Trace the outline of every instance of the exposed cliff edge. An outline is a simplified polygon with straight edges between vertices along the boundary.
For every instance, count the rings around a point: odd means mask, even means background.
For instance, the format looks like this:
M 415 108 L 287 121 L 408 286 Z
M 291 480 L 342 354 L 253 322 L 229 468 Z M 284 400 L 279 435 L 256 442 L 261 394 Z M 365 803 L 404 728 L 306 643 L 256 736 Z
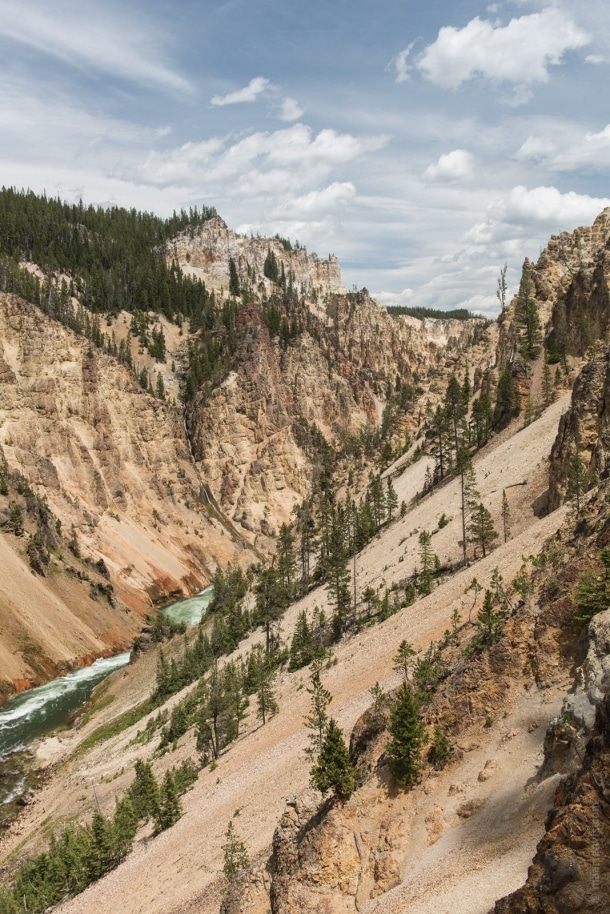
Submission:
M 274 284 L 265 273 L 265 261 L 272 252 L 279 271 L 283 270 L 287 283 L 291 283 L 304 295 L 313 300 L 322 299 L 329 293 L 343 292 L 339 262 L 333 254 L 323 261 L 315 254 L 308 254 L 304 247 L 294 247 L 286 240 L 239 235 L 228 228 L 221 216 L 214 216 L 192 231 L 184 231 L 167 244 L 163 252 L 167 261 L 176 260 L 185 272 L 203 279 L 210 290 L 228 293 L 230 286 L 230 260 L 233 260 L 240 282 L 259 293 L 265 294 L 273 290 Z

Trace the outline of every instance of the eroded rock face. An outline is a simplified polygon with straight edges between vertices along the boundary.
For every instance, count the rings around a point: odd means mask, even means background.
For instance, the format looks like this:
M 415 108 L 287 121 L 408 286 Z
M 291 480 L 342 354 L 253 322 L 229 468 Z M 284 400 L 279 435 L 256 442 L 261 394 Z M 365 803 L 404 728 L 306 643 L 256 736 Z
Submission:
M 580 766 L 587 742 L 594 735 L 597 707 L 610 692 L 610 610 L 596 615 L 588 625 L 586 634 L 587 644 L 586 656 L 582 664 L 577 668 L 574 687 L 564 700 L 561 714 L 550 722 L 545 739 L 545 760 L 542 770 L 544 776 L 557 772 L 564 774 L 572 772 Z
M 536 303 L 542 334 L 548 351 L 561 369 L 569 367 L 570 357 L 582 357 L 592 343 L 605 336 L 610 320 L 610 252 L 607 247 L 610 237 L 610 207 L 599 215 L 592 226 L 578 228 L 573 232 L 552 236 L 536 263 L 525 260 L 523 269 L 531 278 L 531 294 Z M 501 369 L 510 364 L 523 396 L 527 395 L 530 387 L 531 364 L 519 355 L 519 333 L 515 321 L 515 308 L 518 300 L 517 295 L 499 318 L 498 364 Z
M 286 343 L 271 337 L 255 305 L 243 307 L 237 319 L 237 344 L 233 359 L 234 370 L 212 391 L 199 394 L 189 409 L 188 422 L 196 458 L 220 507 L 256 546 L 267 551 L 280 524 L 288 520 L 294 504 L 308 492 L 319 459 L 311 440 L 312 430 L 335 447 L 345 434 L 357 435 L 365 428 L 377 428 L 381 422 L 385 403 L 401 380 L 421 384 L 409 410 L 398 418 L 399 429 L 416 428 L 423 417 L 424 390 L 434 399 L 433 372 L 441 373 L 446 387 L 445 360 L 455 358 L 476 340 L 481 328 L 476 322 L 396 320 L 364 292 L 329 295 L 325 312 L 307 316 L 308 327 Z
M 607 812 L 610 801 L 607 778 L 610 761 L 610 696 L 606 696 L 597 706 L 594 734 L 587 746 L 583 764 L 579 771 L 562 782 L 556 793 L 555 806 L 549 816 L 546 833 L 539 845 L 524 887 L 496 903 L 495 914 L 606 914 L 610 897 L 610 819 Z
M 584 365 L 574 385 L 570 410 L 561 418 L 556 439 L 551 452 L 549 472 L 549 504 L 552 511 L 565 500 L 568 487 L 571 459 L 579 455 L 589 476 L 604 479 L 610 474 L 610 385 L 610 347 L 600 342 L 596 347 L 590 361 Z
M 217 216 L 200 225 L 194 233 L 184 232 L 166 246 L 164 253 L 167 261 L 176 260 L 184 271 L 204 279 L 209 290 L 228 292 L 230 279 L 229 262 L 232 257 L 236 267 L 240 282 L 263 287 L 268 293 L 272 288 L 272 283 L 264 275 L 264 265 L 269 252 L 274 254 L 280 271 L 283 265 L 287 282 L 292 275 L 292 282 L 297 289 L 302 289 L 310 295 L 322 298 L 328 293 L 343 291 L 339 262 L 333 254 L 323 261 L 315 254 L 308 254 L 305 248 L 287 249 L 279 240 L 239 235 L 229 229 L 221 217 Z
M 322 803 L 320 794 L 313 790 L 287 800 L 286 809 L 274 834 L 272 856 L 269 867 L 271 874 L 270 900 L 273 914 L 299 914 L 304 911 L 322 911 L 326 914 L 345 914 L 359 910 L 366 901 L 391 889 L 400 883 L 400 852 L 408 833 L 408 821 L 404 814 L 404 802 L 400 802 L 383 817 L 367 819 L 367 807 L 354 798 L 344 805 L 330 801 Z
M 167 598 L 190 594 L 208 583 L 217 564 L 239 559 L 244 546 L 218 520 L 212 521 L 205 509 L 204 481 L 191 461 L 180 410 L 146 394 L 124 366 L 16 297 L 2 294 L 0 298 L 0 442 L 10 470 L 20 472 L 39 495 L 44 496 L 66 532 L 73 526 L 83 555 L 96 561 L 102 557 L 121 604 L 136 612 L 125 618 L 125 608 L 110 607 L 116 614 L 122 638 L 137 631 L 143 613 Z M 73 640 L 66 630 L 66 643 L 73 641 L 78 656 L 116 642 L 109 616 L 103 632 L 80 631 Z M 18 639 L 17 604 L 13 610 L 15 579 L 0 584 L 8 588 L 1 637 Z M 47 599 L 49 613 L 60 612 L 61 601 L 50 593 Z M 49 657 L 65 660 L 64 649 L 58 644 Z M 52 576 L 39 577 L 36 586 L 41 594 Z

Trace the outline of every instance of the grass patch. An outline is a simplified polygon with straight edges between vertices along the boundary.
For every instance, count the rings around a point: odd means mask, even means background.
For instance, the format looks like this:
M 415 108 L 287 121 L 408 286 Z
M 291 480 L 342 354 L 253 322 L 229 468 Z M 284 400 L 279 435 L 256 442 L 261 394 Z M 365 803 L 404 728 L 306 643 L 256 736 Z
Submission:
M 77 750 L 77 754 L 82 754 L 88 751 L 99 743 L 119 734 L 123 731 L 136 723 L 156 707 L 149 697 L 144 702 L 125 712 L 113 720 L 99 727 L 82 742 Z
M 115 695 L 108 695 L 108 683 L 104 682 L 93 691 L 93 701 L 91 705 L 85 712 L 80 719 L 80 725 L 83 726 L 90 721 L 93 715 L 112 704 L 116 697 Z

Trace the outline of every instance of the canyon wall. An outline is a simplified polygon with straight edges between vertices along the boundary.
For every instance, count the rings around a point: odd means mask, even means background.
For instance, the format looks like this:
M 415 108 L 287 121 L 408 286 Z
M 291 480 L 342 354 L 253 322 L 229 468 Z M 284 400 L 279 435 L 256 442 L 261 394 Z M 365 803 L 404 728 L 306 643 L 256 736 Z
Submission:
M 210 505 L 204 480 L 193 463 L 184 430 L 182 410 L 146 394 L 126 367 L 15 296 L 0 294 L 0 443 L 10 471 L 21 474 L 36 493 L 44 498 L 66 534 L 73 530 L 83 556 L 94 562 L 103 558 L 122 609 L 96 610 L 105 622 L 74 634 L 82 624 L 62 616 L 62 600 L 52 576 L 44 581 L 32 579 L 25 554 L 27 539 L 5 534 L 4 544 L 14 548 L 31 585 L 32 598 L 20 609 L 28 587 L 18 599 L 15 583 L 18 572 L 7 561 L 0 563 L 4 609 L 3 639 L 10 642 L 7 656 L 18 656 L 17 639 L 35 625 L 26 621 L 29 606 L 60 627 L 62 637 L 48 639 L 49 659 L 62 661 L 129 641 L 140 627 L 141 619 L 155 604 L 197 591 L 208 583 L 215 568 L 230 561 L 251 560 L 245 544 L 221 515 Z M 65 597 L 78 618 L 80 596 Z

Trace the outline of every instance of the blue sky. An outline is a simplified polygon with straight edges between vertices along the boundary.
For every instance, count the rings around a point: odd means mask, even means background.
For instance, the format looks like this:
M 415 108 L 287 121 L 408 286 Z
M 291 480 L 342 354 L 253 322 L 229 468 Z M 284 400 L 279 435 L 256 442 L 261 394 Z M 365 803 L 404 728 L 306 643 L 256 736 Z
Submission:
M 589 224 L 610 201 L 610 17 L 606 0 L 496 3 L 395 0 L 227 0 L 56 2 L 0 0 L 0 183 L 94 204 L 133 206 L 166 215 L 181 207 L 212 205 L 237 232 L 287 235 L 323 257 L 332 252 L 340 258 L 346 287 L 366 287 L 383 302 L 442 308 L 466 306 L 492 316 L 497 311 L 496 280 L 505 261 L 512 292 L 525 256 L 535 260 L 551 234 Z

